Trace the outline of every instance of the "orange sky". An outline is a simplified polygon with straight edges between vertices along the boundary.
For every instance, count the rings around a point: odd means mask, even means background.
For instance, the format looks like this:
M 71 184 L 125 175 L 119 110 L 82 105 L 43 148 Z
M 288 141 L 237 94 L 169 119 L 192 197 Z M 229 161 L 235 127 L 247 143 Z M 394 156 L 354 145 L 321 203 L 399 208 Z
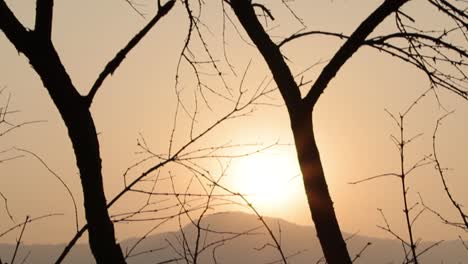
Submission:
M 389 137 L 398 131 L 384 109 L 397 113 L 403 110 L 429 86 L 422 73 L 409 66 L 371 50 L 361 49 L 345 66 L 322 96 L 314 114 L 315 128 L 325 170 L 337 213 L 343 230 L 373 236 L 389 236 L 375 226 L 383 222 L 376 208 L 383 208 L 397 231 L 404 232 L 400 187 L 396 179 L 384 179 L 358 185 L 349 185 L 348 182 L 398 169 L 398 154 Z M 178 5 L 130 54 L 113 76 L 107 80 L 96 98 L 92 111 L 97 125 L 102 152 L 104 178 L 107 197 L 112 197 L 123 187 L 122 172 L 138 159 L 136 142 L 140 132 L 155 152 L 166 152 L 175 110 L 174 79 L 177 60 L 187 28 L 182 6 Z M 56 1 L 53 40 L 75 84 L 82 92 L 87 91 L 104 65 L 145 23 L 125 1 Z M 1 139 L 2 150 L 15 146 L 28 149 L 41 156 L 70 185 L 81 207 L 80 186 L 71 146 L 59 116 L 41 83 L 23 55 L 19 55 L 4 36 L 0 34 L 0 86 L 5 85 L 12 95 L 11 108 L 22 110 L 13 120 L 47 120 L 47 122 L 19 129 Z M 29 230 L 26 241 L 43 243 L 67 241 L 73 234 L 73 211 L 65 191 L 56 179 L 33 157 L 26 157 L 0 165 L 0 191 L 8 197 L 10 209 L 18 221 L 26 216 L 56 212 L 66 214 L 37 224 Z M 267 203 L 265 198 L 253 198 L 260 212 L 302 224 L 311 223 L 300 179 L 293 146 L 278 146 L 264 153 L 243 159 L 233 160 L 223 182 L 237 191 L 249 193 L 256 189 L 261 181 L 248 178 L 264 173 L 272 175 L 271 188 L 284 187 L 274 203 Z M 258 106 L 255 112 L 246 117 L 224 124 L 202 142 L 207 145 L 260 143 L 266 146 L 278 141 L 282 144 L 292 144 L 285 107 Z M 439 98 L 449 110 L 457 111 L 445 121 L 440 131 L 441 159 L 450 169 L 450 184 L 461 203 L 468 204 L 468 197 L 462 188 L 468 184 L 466 177 L 468 140 L 466 136 L 468 108 L 466 102 L 442 91 Z M 310 28 L 348 33 L 381 1 L 370 1 L 357 5 L 347 1 L 297 1 L 292 5 Z M 423 132 L 424 136 L 409 148 L 408 159 L 413 161 L 430 152 L 432 131 L 438 117 L 444 113 L 437 105 L 434 96 L 427 96 L 408 118 L 408 132 L 412 134 Z M 323 38 L 308 38 L 289 45 L 284 50 L 294 71 L 299 72 L 314 63 L 329 59 L 342 42 L 333 39 Z M 254 89 L 269 73 L 256 50 L 242 41 L 233 28 L 228 27 L 228 53 L 239 74 L 251 62 L 245 85 Z M 421 193 L 426 202 L 448 215 L 455 215 L 443 193 L 438 176 L 428 167 L 409 179 L 412 202 L 418 201 L 417 192 Z M 442 225 L 428 213 L 416 228 L 417 236 L 429 239 L 457 239 L 455 231 Z M 213 52 L 222 59 L 219 5 L 209 6 L 204 18 L 216 38 L 209 38 Z M 280 27 L 272 30 L 273 36 L 284 36 L 299 29 L 299 24 L 292 21 L 286 9 L 273 9 Z M 231 106 L 219 101 L 213 101 L 214 112 L 202 107 L 195 131 L 199 131 Z M 32 28 L 34 1 L 6 1 L 25 24 Z M 186 75 L 181 84 L 185 90 L 181 95 L 193 111 L 193 80 L 186 64 L 182 69 Z M 121 238 L 141 234 L 143 227 L 117 225 L 117 232 Z M 179 131 L 176 135 L 176 145 L 186 141 L 189 120 L 181 115 Z M 111 212 L 118 212 L 134 207 L 142 198 L 134 197 L 123 201 Z M 4 211 L 0 210 L 0 231 L 12 225 Z M 421 19 L 431 18 L 432 14 L 409 4 L 408 11 L 418 10 Z M 226 80 L 235 88 L 241 81 L 226 70 Z M 306 75 L 306 79 L 313 79 L 323 65 L 319 65 Z M 154 2 L 142 8 L 151 14 Z M 271 102 L 282 105 L 276 93 Z M 257 195 L 273 196 L 269 189 Z M 0 241 L 13 241 L 14 235 Z M 80 219 L 83 224 L 83 213 L 80 209 Z

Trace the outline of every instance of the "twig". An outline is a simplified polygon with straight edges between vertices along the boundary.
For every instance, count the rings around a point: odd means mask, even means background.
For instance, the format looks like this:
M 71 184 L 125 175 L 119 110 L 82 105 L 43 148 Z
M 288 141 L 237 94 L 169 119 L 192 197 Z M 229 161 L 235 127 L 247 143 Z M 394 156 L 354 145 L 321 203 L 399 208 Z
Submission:
M 365 246 L 360 250 L 352 260 L 353 263 L 355 263 L 357 259 L 359 259 L 367 248 L 373 244 L 371 242 L 367 242 Z
M 8 205 L 8 202 L 6 196 L 2 193 L 0 191 L 0 195 L 4 201 L 5 205 L 5 209 L 9 217 L 13 223 L 15 222 L 13 217 L 11 213 L 10 212 Z
M 50 217 L 55 216 L 60 216 L 64 214 L 58 214 L 54 213 L 56 214 L 49 214 L 43 215 L 35 218 L 31 218 L 26 222 L 30 223 L 34 221 L 40 220 L 41 219 Z M 19 224 L 18 224 L 6 230 L 1 233 L 0 232 L 0 237 L 1 237 L 14 230 L 24 225 L 26 223 L 24 222 Z
M 14 263 L 18 250 L 19 246 L 21 242 L 22 237 L 24 233 L 24 231 L 28 222 L 29 222 L 29 216 L 26 216 L 26 218 L 23 224 L 22 230 L 21 230 L 19 238 L 18 237 L 14 252 L 12 258 L 10 262 L 11 264 L 15 264 Z
M 69 187 L 59 175 L 49 167 L 45 161 L 38 155 L 28 150 L 15 147 L 13 148 L 16 149 L 16 150 L 27 153 L 31 155 L 37 159 L 52 175 L 54 175 L 57 180 L 63 185 L 71 199 L 73 204 L 74 209 L 75 223 L 76 231 L 78 232 L 79 227 L 78 216 L 78 211 L 76 202 L 74 196 Z

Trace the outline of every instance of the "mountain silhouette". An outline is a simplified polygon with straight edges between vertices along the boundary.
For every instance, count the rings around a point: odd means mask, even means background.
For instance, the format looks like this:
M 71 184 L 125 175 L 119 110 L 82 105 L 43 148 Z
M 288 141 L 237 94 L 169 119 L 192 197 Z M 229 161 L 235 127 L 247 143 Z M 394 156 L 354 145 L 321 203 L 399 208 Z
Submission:
M 227 264 L 250 263 L 281 263 L 281 257 L 268 232 L 255 215 L 238 212 L 229 212 L 209 215 L 202 219 L 201 224 L 202 229 L 199 233 L 199 257 L 198 262 L 210 264 L 219 263 Z M 133 245 L 138 242 L 138 238 L 127 239 L 121 242 L 124 253 L 130 252 L 127 260 L 129 264 L 163 263 L 178 263 L 169 261 L 179 259 L 179 263 L 186 263 L 180 259 L 194 257 L 198 232 L 194 224 L 187 224 L 181 231 L 161 233 L 149 236 L 132 250 Z M 315 263 L 321 259 L 322 255 L 313 227 L 297 225 L 281 219 L 265 217 L 264 219 L 277 238 L 285 255 L 288 259 L 288 263 L 297 264 Z M 362 236 L 356 234 L 346 242 L 353 259 L 369 242 L 370 244 L 356 260 L 355 263 L 380 263 L 385 264 L 402 263 L 404 259 L 404 252 L 400 241 Z M 420 263 L 427 264 L 436 264 L 447 263 L 451 264 L 468 263 L 468 252 L 458 240 L 443 242 L 420 256 Z M 37 264 L 53 263 L 65 245 L 32 245 L 21 245 L 16 263 L 20 263 L 29 254 L 26 263 Z M 63 262 L 68 264 L 95 263 L 86 244 L 77 244 Z M 3 262 L 9 262 L 15 248 L 15 244 L 0 244 L 0 257 Z M 418 246 L 419 252 L 435 243 L 433 242 L 421 242 Z M 351 237 L 349 233 L 344 237 Z

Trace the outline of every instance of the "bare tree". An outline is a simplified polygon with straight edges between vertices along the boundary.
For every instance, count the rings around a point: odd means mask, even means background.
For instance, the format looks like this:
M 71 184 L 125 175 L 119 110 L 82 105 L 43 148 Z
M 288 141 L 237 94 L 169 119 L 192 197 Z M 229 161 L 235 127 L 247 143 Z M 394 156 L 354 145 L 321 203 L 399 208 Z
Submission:
M 394 239 L 398 240 L 401 244 L 404 255 L 404 259 L 403 263 L 420 263 L 420 256 L 427 252 L 434 247 L 440 244 L 443 241 L 438 241 L 422 249 L 419 247 L 420 239 L 416 239 L 415 229 L 414 227 L 417 221 L 426 210 L 426 207 L 421 205 L 417 202 L 410 201 L 408 194 L 410 189 L 408 179 L 414 175 L 418 169 L 434 164 L 434 160 L 433 155 L 423 155 L 413 163 L 409 163 L 408 158 L 408 147 L 418 139 L 423 136 L 423 133 L 418 133 L 414 135 L 408 135 L 407 128 L 407 119 L 415 107 L 421 103 L 421 102 L 432 89 L 428 89 L 415 100 L 403 111 L 396 115 L 385 109 L 398 129 L 397 135 L 391 135 L 391 139 L 398 151 L 399 170 L 365 178 L 354 182 L 350 182 L 350 184 L 358 184 L 379 179 L 397 177 L 400 181 L 400 187 L 402 198 L 402 204 L 404 216 L 404 221 L 407 232 L 407 239 L 393 230 L 388 221 L 383 209 L 379 208 L 378 209 L 384 221 L 385 225 L 378 225 L 378 227 L 391 235 Z
M 90 107 L 96 94 L 106 77 L 114 72 L 129 52 L 161 18 L 165 16 L 174 6 L 175 0 L 168 1 L 164 4 L 159 3 L 158 9 L 155 15 L 141 31 L 108 63 L 86 95 L 80 95 L 68 74 L 52 41 L 53 0 L 36 0 L 36 7 L 35 26 L 33 30 L 25 28 L 3 0 L 0 3 L 0 28 L 17 50 L 28 58 L 30 63 L 41 79 L 51 98 L 58 110 L 68 130 L 68 134 L 73 145 L 77 166 L 79 170 L 84 197 L 85 214 L 89 229 L 89 241 L 92 252 L 96 259 L 97 263 L 125 263 L 124 257 L 120 248 L 116 242 L 113 225 L 109 217 L 102 179 L 101 158 L 98 139 L 93 119 L 90 111 Z
M 249 37 L 263 57 L 271 72 L 287 108 L 310 209 L 317 233 L 327 262 L 331 264 L 352 263 L 337 220 L 328 188 L 314 134 L 313 110 L 321 95 L 346 62 L 362 47 L 370 47 L 395 57 L 416 67 L 426 74 L 431 84 L 431 88 L 445 88 L 468 100 L 467 84 L 468 79 L 465 73 L 468 55 L 466 49 L 467 23 L 466 2 L 462 1 L 428 0 L 428 4 L 447 17 L 453 26 L 448 28 L 424 30 L 402 7 L 410 0 L 384 0 L 349 36 L 341 33 L 318 30 L 303 30 L 275 43 L 268 34 L 264 24 L 260 22 L 259 16 L 263 16 L 265 20 L 274 19 L 274 12 L 264 5 L 247 0 L 226 0 Z M 300 87 L 305 83 L 296 81 L 281 50 L 288 43 L 296 39 L 312 35 L 331 36 L 346 40 L 322 70 L 305 95 L 301 95 Z M 371 37 L 371 33 L 390 15 L 394 15 L 395 25 L 394 31 L 384 35 Z M 449 38 L 455 34 L 459 38 Z M 282 1 L 285 6 L 288 1 Z
M 223 238 L 207 243 L 201 240 L 202 233 L 213 233 L 208 227 L 203 227 L 201 222 L 207 213 L 227 205 L 238 205 L 249 208 L 258 216 L 260 224 L 266 229 L 282 260 L 288 258 L 282 251 L 280 244 L 267 224 L 246 197 L 240 193 L 232 191 L 223 185 L 221 181 L 225 173 L 225 168 L 221 168 L 221 176 L 217 177 L 213 175 L 214 168 L 203 166 L 200 161 L 213 160 L 217 161 L 241 158 L 275 147 L 277 142 L 263 146 L 256 144 L 247 145 L 227 143 L 209 146 L 198 144 L 229 120 L 241 118 L 253 112 L 256 105 L 262 103 L 262 99 L 275 90 L 261 84 L 250 94 L 245 94 L 243 84 L 248 68 L 241 80 L 238 91 L 232 93 L 237 96 L 232 104 L 232 108 L 205 127 L 197 126 L 197 118 L 201 118 L 195 112 L 200 110 L 196 106 L 186 125 L 190 128 L 182 140 L 174 135 L 184 130 L 178 120 L 185 112 L 179 111 L 181 99 L 177 103 L 173 126 L 168 144 L 168 153 L 159 153 L 151 149 L 142 134 L 137 141 L 138 155 L 142 158 L 127 168 L 123 174 L 124 188 L 107 203 L 107 210 L 113 206 L 127 194 L 146 195 L 145 203 L 136 206 L 135 210 L 121 213 L 111 216 L 111 222 L 118 223 L 150 222 L 153 226 L 132 246 L 125 252 L 124 258 L 134 257 L 139 255 L 154 252 L 149 251 L 140 252 L 136 251 L 137 246 L 162 225 L 171 220 L 179 220 L 181 236 L 180 242 L 185 253 L 181 257 L 179 250 L 174 250 L 175 254 L 174 261 L 184 259 L 191 262 L 197 262 L 201 254 L 209 251 L 229 240 L 248 235 L 252 231 L 243 231 L 233 234 L 231 238 Z M 81 227 L 69 242 L 55 262 L 61 264 L 78 240 L 90 228 L 88 224 Z M 196 241 L 190 241 L 185 237 L 181 217 L 187 218 L 189 223 L 193 224 L 198 233 Z M 162 205 L 152 201 L 159 197 L 164 197 L 167 201 L 174 201 L 169 205 Z M 178 178 L 186 179 L 188 175 L 190 179 L 186 187 L 180 184 L 175 183 Z M 183 170 L 187 175 L 177 178 L 173 171 Z M 161 184 L 170 181 L 170 190 L 161 190 Z M 245 203 L 234 201 L 239 198 Z
M 232 109 L 198 133 L 195 129 L 198 111 L 196 97 L 194 113 L 190 114 L 190 131 L 188 139 L 177 148 L 174 136 L 179 113 L 176 109 L 173 129 L 169 143 L 169 153 L 159 154 L 150 149 L 143 137 L 138 140 L 139 153 L 146 156 L 141 160 L 130 166 L 123 176 L 124 188 L 107 203 L 102 182 L 101 161 L 98 138 L 90 110 L 94 98 L 106 78 L 116 70 L 127 55 L 175 4 L 174 0 L 161 4 L 158 0 L 158 10 L 154 16 L 105 67 L 86 95 L 80 95 L 69 77 L 51 40 L 53 11 L 53 1 L 40 1 L 36 3 L 36 24 L 34 30 L 29 31 L 17 20 L 4 1 L 0 1 L 0 27 L 12 44 L 29 59 L 31 64 L 41 78 L 44 85 L 58 109 L 67 128 L 74 149 L 83 189 L 86 220 L 86 225 L 79 227 L 76 219 L 77 231 L 55 263 L 61 263 L 81 236 L 88 230 L 90 247 L 97 263 L 125 263 L 127 257 L 132 257 L 137 244 L 124 254 L 116 241 L 114 233 L 114 223 L 123 223 L 147 221 L 164 222 L 186 214 L 194 224 L 194 219 L 188 215 L 193 212 L 202 211 L 196 226 L 198 233 L 191 261 L 196 262 L 202 252 L 226 242 L 229 237 L 206 245 L 201 242 L 201 230 L 205 231 L 200 222 L 209 209 L 216 207 L 214 200 L 221 197 L 221 202 L 218 206 L 233 203 L 228 197 L 241 197 L 256 214 L 270 235 L 282 259 L 286 262 L 286 256 L 282 253 L 280 245 L 262 217 L 241 194 L 229 190 L 209 175 L 209 170 L 195 163 L 200 160 L 213 159 L 229 159 L 243 157 L 272 146 L 258 147 L 252 153 L 246 152 L 231 155 L 222 152 L 246 147 L 241 144 L 227 144 L 194 148 L 197 143 L 222 123 L 251 113 L 256 104 L 273 90 L 261 85 L 246 99 L 243 83 L 248 67 L 240 83 L 236 98 L 231 97 Z M 172 164 L 185 168 L 190 172 L 199 184 L 204 194 L 188 192 L 189 186 L 185 192 L 169 191 L 155 191 L 155 187 L 161 183 L 160 173 L 162 168 Z M 147 201 L 134 211 L 110 215 L 108 210 L 127 193 L 148 195 Z M 171 206 L 155 209 L 155 204 L 150 201 L 156 196 L 175 197 L 179 202 Z M 148 216 L 179 207 L 180 211 L 169 216 Z M 40 157 L 29 151 L 22 151 L 35 156 L 55 177 L 60 178 Z M 177 109 L 182 108 L 188 113 L 180 98 L 178 93 Z M 141 237 L 140 241 L 144 240 L 150 232 L 154 231 L 162 223 L 156 223 L 149 233 Z M 193 202 L 188 197 L 205 200 L 193 207 Z M 134 170 L 143 168 L 143 172 L 136 176 L 130 177 Z M 189 243 L 185 240 L 184 244 L 191 253 Z M 235 235 L 231 240 L 245 234 L 244 232 Z M 220 189 L 226 194 L 213 194 Z M 15 228 L 24 227 L 30 220 Z M 174 176 L 170 174 L 168 178 L 172 180 Z M 71 196 L 70 190 L 63 182 Z M 182 202 L 178 196 L 184 197 Z
M 352 263 L 333 208 L 314 133 L 313 111 L 322 93 L 347 61 L 362 47 L 369 47 L 413 65 L 427 75 L 432 89 L 445 88 L 464 98 L 468 98 L 467 90 L 466 61 L 467 56 L 466 45 L 460 44 L 467 40 L 467 15 L 464 7 L 465 1 L 430 0 L 424 1 L 445 16 L 454 26 L 440 29 L 422 30 L 402 7 L 411 0 L 385 0 L 349 35 L 319 30 L 303 30 L 275 43 L 267 32 L 266 24 L 269 19 L 274 19 L 274 12 L 264 5 L 247 0 L 222 0 L 223 14 L 231 20 L 226 6 L 230 6 L 241 25 L 267 63 L 287 108 L 310 209 L 326 261 L 331 264 Z M 132 189 L 137 182 L 169 162 L 192 161 L 180 156 L 185 147 L 173 152 L 170 144 L 168 156 L 127 185 L 119 195 L 107 203 L 103 190 L 99 144 L 95 126 L 89 109 L 104 80 L 115 71 L 128 53 L 160 19 L 172 9 L 176 1 L 170 0 L 164 4 L 158 1 L 158 10 L 153 18 L 106 66 L 86 95 L 79 94 L 67 73 L 51 40 L 53 9 L 53 0 L 37 0 L 35 28 L 29 31 L 20 23 L 4 1 L 0 0 L 0 27 L 6 36 L 19 52 L 24 54 L 40 77 L 62 117 L 73 145 L 82 183 L 87 223 L 78 233 L 77 238 L 88 229 L 91 249 L 98 263 L 125 263 L 125 257 L 115 239 L 114 228 L 107 209 L 124 194 Z M 212 56 L 199 27 L 204 26 L 189 4 L 197 5 L 201 11 L 204 1 L 181 0 L 189 17 L 189 30 L 179 61 L 184 60 L 194 69 L 201 97 L 206 103 L 205 90 L 232 102 L 232 91 L 228 86 L 216 59 Z M 309 84 L 296 80 L 281 49 L 296 39 L 314 35 L 335 37 L 345 42 L 325 66 L 303 97 L 300 88 Z M 202 64 L 210 64 L 226 89 L 224 94 L 207 86 L 200 77 L 198 67 Z M 393 14 L 395 22 L 394 31 L 384 35 L 370 36 L 373 31 Z M 202 49 L 208 60 L 196 60 L 189 45 L 196 36 L 201 43 Z M 179 68 L 176 74 L 176 89 L 179 79 Z M 301 21 L 290 8 L 293 18 Z M 289 7 L 287 1 L 281 1 L 285 6 Z M 264 25 L 260 20 L 260 16 L 264 16 Z

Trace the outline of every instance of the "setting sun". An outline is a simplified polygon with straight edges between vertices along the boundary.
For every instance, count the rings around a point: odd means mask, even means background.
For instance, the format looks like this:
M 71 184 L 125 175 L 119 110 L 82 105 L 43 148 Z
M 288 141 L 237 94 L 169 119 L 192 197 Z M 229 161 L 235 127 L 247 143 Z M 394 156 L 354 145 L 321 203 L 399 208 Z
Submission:
M 238 191 L 246 195 L 246 197 L 253 205 L 269 211 L 274 211 L 279 209 L 284 210 L 284 206 L 292 199 L 294 195 L 298 193 L 297 184 L 299 177 L 299 169 L 294 159 L 284 154 L 276 154 L 267 153 L 254 155 L 242 160 L 238 161 L 233 168 L 232 175 L 233 187 Z
M 194 263 L 212 264 L 263 263 L 294 264 L 316 263 L 350 264 L 354 262 L 415 264 L 468 263 L 468 161 L 468 0 L 276 1 L 254 0 L 61 1 L 53 0 L 0 0 L 0 263 L 65 264 L 95 263 L 100 264 Z

